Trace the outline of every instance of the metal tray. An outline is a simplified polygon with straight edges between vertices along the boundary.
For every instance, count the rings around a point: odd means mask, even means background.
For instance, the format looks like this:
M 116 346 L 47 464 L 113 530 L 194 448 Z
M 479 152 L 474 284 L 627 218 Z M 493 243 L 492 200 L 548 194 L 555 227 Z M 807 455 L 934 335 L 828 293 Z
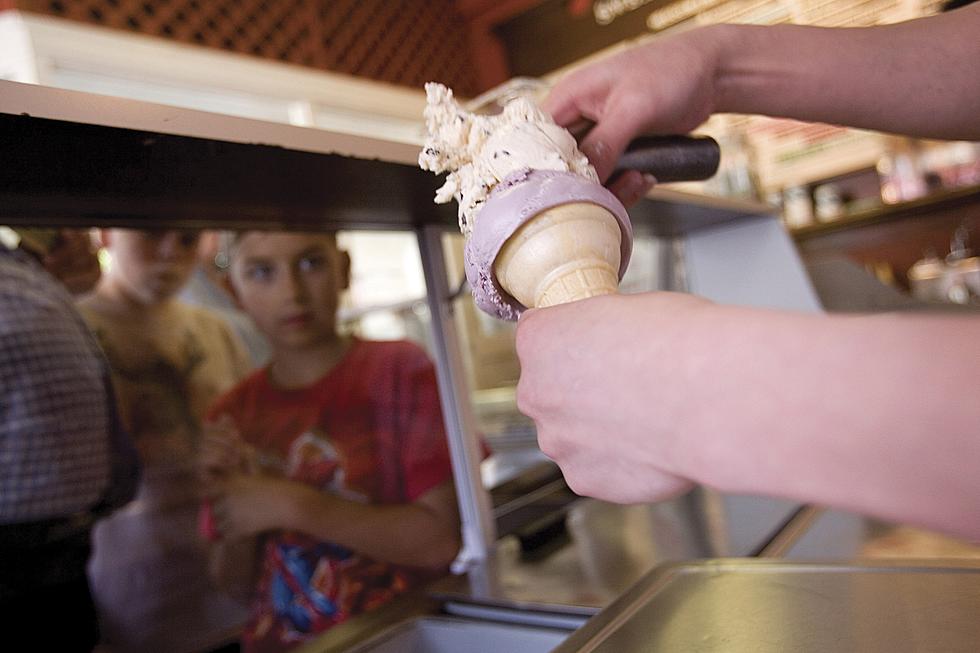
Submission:
M 703 653 L 833 652 L 894 653 L 903 651 L 956 653 L 980 651 L 980 566 L 967 561 L 914 563 L 814 564 L 724 559 L 675 565 L 655 570 L 564 642 L 555 652 L 629 653 L 633 651 L 695 651 Z

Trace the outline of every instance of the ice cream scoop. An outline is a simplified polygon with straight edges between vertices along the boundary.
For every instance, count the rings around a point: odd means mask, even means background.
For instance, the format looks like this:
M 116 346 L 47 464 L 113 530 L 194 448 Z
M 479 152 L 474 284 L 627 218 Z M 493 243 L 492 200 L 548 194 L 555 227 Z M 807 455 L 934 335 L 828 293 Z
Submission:
M 511 100 L 497 116 L 476 115 L 461 109 L 446 86 L 426 84 L 428 103 L 425 114 L 428 137 L 419 159 L 420 167 L 437 173 L 449 172 L 446 183 L 437 192 L 436 203 L 457 199 L 461 230 L 466 240 L 464 252 L 465 272 L 477 305 L 489 314 L 513 321 L 527 307 L 543 307 L 615 292 L 629 262 L 633 238 L 629 215 L 618 199 L 599 183 L 598 177 L 572 136 L 526 98 Z M 660 137 L 629 149 L 620 168 L 641 169 L 665 180 L 702 179 L 712 175 L 718 164 L 718 147 L 713 140 L 682 137 Z

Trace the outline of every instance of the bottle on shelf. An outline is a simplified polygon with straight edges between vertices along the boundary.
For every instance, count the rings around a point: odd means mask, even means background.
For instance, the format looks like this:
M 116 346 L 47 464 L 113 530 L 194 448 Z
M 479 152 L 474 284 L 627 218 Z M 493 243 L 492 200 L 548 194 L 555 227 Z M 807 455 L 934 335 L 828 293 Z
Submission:
M 814 211 L 816 219 L 820 222 L 830 222 L 840 218 L 844 212 L 844 203 L 841 189 L 835 184 L 829 183 L 819 185 L 815 188 L 813 193 L 814 201 Z
M 904 140 L 878 161 L 877 168 L 880 177 L 881 195 L 882 201 L 887 204 L 893 204 L 912 200 L 925 196 L 928 191 L 926 181 L 920 170 L 920 158 L 917 151 L 919 147 L 910 140 Z
M 789 228 L 799 228 L 812 224 L 814 217 L 812 198 L 807 187 L 803 185 L 787 187 L 783 193 L 783 218 Z

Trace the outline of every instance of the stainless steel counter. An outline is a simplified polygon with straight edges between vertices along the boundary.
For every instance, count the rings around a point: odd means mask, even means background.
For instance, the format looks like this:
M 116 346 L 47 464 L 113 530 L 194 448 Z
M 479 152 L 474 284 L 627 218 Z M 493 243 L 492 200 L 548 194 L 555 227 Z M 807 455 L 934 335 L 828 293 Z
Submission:
M 913 566 L 880 563 L 845 565 L 810 564 L 759 560 L 718 560 L 674 565 L 652 572 L 610 607 L 568 638 L 554 653 L 629 653 L 633 651 L 686 651 L 738 653 L 760 653 L 789 651 L 891 653 L 899 651 L 966 653 L 980 649 L 980 565 L 965 562 L 954 569 L 924 562 Z

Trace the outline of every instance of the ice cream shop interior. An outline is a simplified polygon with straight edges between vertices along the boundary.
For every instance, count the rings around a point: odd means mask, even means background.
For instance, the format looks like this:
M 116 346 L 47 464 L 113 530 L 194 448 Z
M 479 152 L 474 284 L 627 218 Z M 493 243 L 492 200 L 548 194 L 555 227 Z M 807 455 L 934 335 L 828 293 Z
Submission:
M 949 0 L 0 0 L 0 614 L 9 650 L 192 653 L 579 652 L 980 651 L 980 31 L 980 3 Z

